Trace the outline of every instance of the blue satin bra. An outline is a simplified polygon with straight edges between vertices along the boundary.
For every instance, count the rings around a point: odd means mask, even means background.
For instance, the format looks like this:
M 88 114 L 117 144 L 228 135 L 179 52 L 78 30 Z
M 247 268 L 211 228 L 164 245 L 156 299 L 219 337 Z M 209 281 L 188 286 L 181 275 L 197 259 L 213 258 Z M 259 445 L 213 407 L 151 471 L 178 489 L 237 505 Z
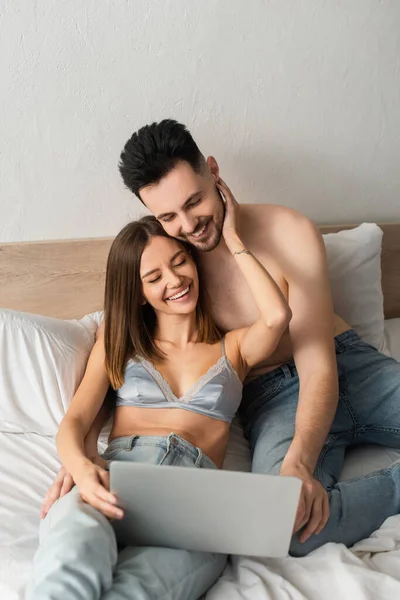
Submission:
M 242 395 L 242 384 L 236 372 L 227 358 L 223 338 L 222 343 L 222 357 L 182 396 L 178 399 L 172 391 L 170 386 L 157 369 L 148 360 L 138 357 L 127 362 L 123 386 L 117 390 L 116 401 L 116 406 L 132 406 L 148 408 L 177 408 L 184 409 L 208 416 L 222 421 L 231 422 L 240 404 Z

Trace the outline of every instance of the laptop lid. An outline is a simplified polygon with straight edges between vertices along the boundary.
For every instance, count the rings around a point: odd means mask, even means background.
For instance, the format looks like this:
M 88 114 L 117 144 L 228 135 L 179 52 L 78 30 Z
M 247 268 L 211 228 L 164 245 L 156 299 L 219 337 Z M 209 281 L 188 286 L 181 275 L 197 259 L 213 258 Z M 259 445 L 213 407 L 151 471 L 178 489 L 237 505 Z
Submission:
M 239 472 L 112 461 L 110 465 L 110 488 L 118 497 L 120 506 L 124 509 L 124 519 L 112 521 L 118 541 L 126 545 L 145 546 L 158 546 L 211 552 L 270 557 L 283 557 L 288 553 L 302 482 L 296 478 Z

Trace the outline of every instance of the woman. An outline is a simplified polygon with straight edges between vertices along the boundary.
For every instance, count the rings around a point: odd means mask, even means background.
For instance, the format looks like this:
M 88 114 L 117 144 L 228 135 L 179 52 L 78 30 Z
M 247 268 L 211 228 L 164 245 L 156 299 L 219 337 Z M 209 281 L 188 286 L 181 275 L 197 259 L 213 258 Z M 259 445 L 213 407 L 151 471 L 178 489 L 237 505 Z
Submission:
M 219 555 L 155 548 L 149 549 L 149 556 L 130 556 L 129 569 L 124 569 L 124 577 L 115 577 L 116 545 L 109 519 L 124 517 L 117 498 L 109 490 L 109 481 L 107 469 L 89 459 L 85 450 L 85 438 L 99 412 L 110 384 L 117 392 L 113 425 L 104 459 L 180 465 L 189 467 L 220 468 L 224 459 L 231 421 L 240 403 L 243 381 L 251 367 L 273 352 L 290 320 L 291 312 L 279 288 L 261 264 L 245 249 L 238 232 L 234 199 L 221 179 L 217 184 L 226 201 L 223 238 L 249 287 L 259 311 L 259 319 L 251 326 L 221 335 L 208 314 L 205 290 L 189 246 L 167 235 L 154 217 L 146 217 L 125 227 L 115 239 L 109 254 L 106 277 L 104 338 L 97 341 L 91 354 L 84 377 L 60 426 L 56 439 L 59 456 L 66 470 L 74 479 L 77 487 L 52 507 L 46 520 L 55 523 L 49 534 L 41 536 L 41 543 L 35 559 L 35 574 L 31 598 L 50 599 L 62 591 L 62 597 L 67 599 L 67 590 L 76 590 L 70 598 L 122 598 L 117 589 L 119 585 L 132 588 L 132 598 L 198 598 L 215 580 L 223 569 L 226 558 Z M 147 573 L 149 561 L 152 568 L 151 584 Z M 58 560 L 52 561 L 55 547 Z

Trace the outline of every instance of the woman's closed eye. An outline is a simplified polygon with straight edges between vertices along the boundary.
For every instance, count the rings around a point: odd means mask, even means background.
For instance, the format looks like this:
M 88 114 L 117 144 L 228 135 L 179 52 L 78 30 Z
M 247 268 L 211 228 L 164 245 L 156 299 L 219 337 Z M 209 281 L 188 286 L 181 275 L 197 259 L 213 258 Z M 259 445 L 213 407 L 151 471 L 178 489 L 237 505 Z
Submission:
M 173 268 L 177 268 L 184 265 L 187 261 L 187 259 L 186 257 L 182 257 L 178 262 L 173 265 Z M 153 284 L 151 283 L 155 283 L 161 279 L 162 275 L 160 273 L 159 275 L 153 278 L 148 280 L 148 283 Z
M 185 264 L 186 262 L 186 258 L 183 258 L 183 259 L 179 261 L 179 262 L 174 265 L 174 268 L 179 267 Z
M 158 275 L 157 277 L 151 280 L 148 280 L 148 283 L 154 283 L 161 279 L 161 275 Z

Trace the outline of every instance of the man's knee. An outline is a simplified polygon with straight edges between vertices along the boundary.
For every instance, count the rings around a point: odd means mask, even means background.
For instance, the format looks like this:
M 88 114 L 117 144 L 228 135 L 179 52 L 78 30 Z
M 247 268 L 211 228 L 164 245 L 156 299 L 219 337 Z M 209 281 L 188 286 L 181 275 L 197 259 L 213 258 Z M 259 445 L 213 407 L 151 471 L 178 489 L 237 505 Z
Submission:
M 314 535 L 308 540 L 304 543 L 300 543 L 298 534 L 297 534 L 292 537 L 290 545 L 289 552 L 290 556 L 295 557 L 303 557 L 307 555 L 314 550 L 326 543 L 322 538 L 318 540 L 318 536 Z

